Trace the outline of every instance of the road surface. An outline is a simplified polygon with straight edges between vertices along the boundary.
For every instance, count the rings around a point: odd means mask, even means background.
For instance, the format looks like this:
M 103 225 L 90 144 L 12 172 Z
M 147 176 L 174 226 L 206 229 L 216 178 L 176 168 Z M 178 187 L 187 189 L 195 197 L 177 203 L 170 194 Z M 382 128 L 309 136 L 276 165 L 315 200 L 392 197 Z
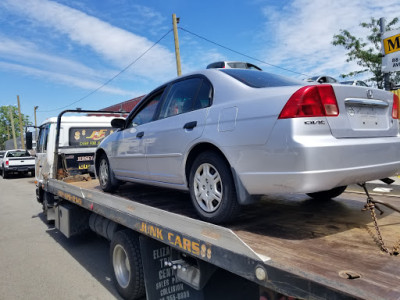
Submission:
M 114 288 L 111 278 L 112 270 L 109 261 L 109 244 L 106 240 L 91 233 L 78 237 L 67 239 L 58 231 L 44 222 L 41 206 L 36 200 L 34 178 L 12 175 L 9 179 L 0 178 L 0 299 L 114 299 L 121 299 Z

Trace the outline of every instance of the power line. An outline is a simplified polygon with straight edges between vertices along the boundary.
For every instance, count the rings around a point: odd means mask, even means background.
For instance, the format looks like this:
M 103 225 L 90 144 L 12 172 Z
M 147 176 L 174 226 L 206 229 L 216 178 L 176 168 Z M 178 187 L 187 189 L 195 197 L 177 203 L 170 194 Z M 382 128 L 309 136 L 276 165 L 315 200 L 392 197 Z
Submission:
M 177 27 L 180 29 L 188 33 L 206 41 L 213 44 L 230 51 L 240 55 L 262 63 L 273 67 L 278 68 L 282 70 L 301 75 L 309 77 L 309 75 L 302 73 L 298 72 L 288 69 L 275 65 L 269 63 L 259 59 L 252 57 L 248 55 L 232 49 L 228 47 L 218 43 L 210 40 L 210 39 L 204 37 L 190 31 L 181 27 Z
M 173 29 L 171 29 L 166 33 L 157 41 L 150 47 L 133 61 L 115 75 L 97 88 L 90 92 L 86 95 L 79 99 L 65 106 L 55 109 L 43 111 L 38 111 L 41 112 L 50 112 L 60 110 L 68 107 L 81 101 L 82 101 L 92 95 L 99 90 L 108 84 L 132 66 L 153 48 L 163 40 Z

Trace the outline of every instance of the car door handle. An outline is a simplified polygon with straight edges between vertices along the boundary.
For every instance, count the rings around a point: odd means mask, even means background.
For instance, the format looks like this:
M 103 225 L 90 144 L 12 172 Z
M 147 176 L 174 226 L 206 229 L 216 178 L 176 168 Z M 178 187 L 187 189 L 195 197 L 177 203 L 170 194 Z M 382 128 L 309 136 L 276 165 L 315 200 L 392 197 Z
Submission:
M 144 132 L 143 131 L 136 134 L 137 139 L 138 138 L 142 138 L 144 136 Z
M 197 125 L 197 121 L 194 121 L 186 123 L 183 127 L 185 129 L 192 129 L 196 127 Z

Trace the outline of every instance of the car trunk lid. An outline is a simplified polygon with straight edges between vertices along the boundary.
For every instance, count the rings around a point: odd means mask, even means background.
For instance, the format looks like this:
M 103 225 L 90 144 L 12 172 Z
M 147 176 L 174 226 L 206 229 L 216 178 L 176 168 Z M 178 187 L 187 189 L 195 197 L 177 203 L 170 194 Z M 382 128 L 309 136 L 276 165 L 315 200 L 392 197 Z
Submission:
M 398 120 L 392 118 L 393 98 L 393 94 L 386 91 L 376 89 L 352 86 L 337 85 L 333 85 L 339 108 L 339 115 L 336 117 L 327 117 L 327 121 L 331 129 L 332 135 L 337 138 L 373 137 L 394 136 L 398 135 Z

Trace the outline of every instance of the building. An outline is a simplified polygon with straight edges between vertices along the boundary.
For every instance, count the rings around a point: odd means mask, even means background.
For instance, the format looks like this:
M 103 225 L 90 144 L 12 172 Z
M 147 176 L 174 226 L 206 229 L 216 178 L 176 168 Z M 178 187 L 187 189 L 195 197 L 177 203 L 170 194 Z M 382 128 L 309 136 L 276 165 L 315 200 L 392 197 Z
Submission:
M 129 113 L 140 101 L 145 95 L 144 95 L 137 97 L 120 103 L 113 105 L 99 110 L 102 111 L 124 111 Z

